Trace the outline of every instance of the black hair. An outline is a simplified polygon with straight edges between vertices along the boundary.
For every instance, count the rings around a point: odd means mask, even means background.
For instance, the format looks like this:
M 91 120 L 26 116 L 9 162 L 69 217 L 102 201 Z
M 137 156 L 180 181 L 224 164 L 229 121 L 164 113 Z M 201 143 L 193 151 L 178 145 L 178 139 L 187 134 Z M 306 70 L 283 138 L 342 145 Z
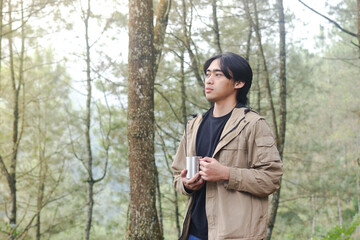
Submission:
M 204 73 L 206 74 L 207 69 L 214 60 L 219 59 L 219 63 L 221 71 L 223 72 L 226 78 L 235 82 L 244 82 L 244 86 L 237 91 L 236 99 L 238 103 L 245 105 L 248 103 L 247 95 L 250 89 L 252 83 L 252 79 L 253 75 L 252 70 L 248 62 L 244 58 L 237 54 L 231 52 L 227 52 L 229 53 L 220 54 L 210 58 L 205 62 L 204 67 Z

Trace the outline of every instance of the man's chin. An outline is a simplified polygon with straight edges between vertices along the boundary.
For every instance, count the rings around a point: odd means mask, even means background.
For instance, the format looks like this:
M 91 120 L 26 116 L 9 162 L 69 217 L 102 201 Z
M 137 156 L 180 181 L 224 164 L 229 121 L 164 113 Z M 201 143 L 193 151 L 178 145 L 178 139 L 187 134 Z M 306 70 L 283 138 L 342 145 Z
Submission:
M 212 98 L 211 95 L 205 93 L 205 98 L 209 101 L 213 102 L 214 100 L 213 96 Z

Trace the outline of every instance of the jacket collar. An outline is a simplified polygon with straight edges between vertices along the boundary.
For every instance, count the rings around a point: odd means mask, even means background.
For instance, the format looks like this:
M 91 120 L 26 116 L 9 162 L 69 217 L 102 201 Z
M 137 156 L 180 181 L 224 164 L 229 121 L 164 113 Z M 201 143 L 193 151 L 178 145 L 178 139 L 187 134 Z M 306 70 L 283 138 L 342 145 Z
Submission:
M 251 110 L 245 106 L 238 104 L 232 111 L 232 113 L 224 128 L 220 137 L 220 140 L 214 152 L 212 158 L 216 155 L 218 151 L 236 137 L 249 122 L 245 119 L 245 115 Z M 191 130 L 191 134 L 187 136 L 186 135 L 188 146 L 187 152 L 188 156 L 195 155 L 196 153 L 196 138 L 198 129 L 204 117 L 212 112 L 213 106 L 208 111 L 203 114 L 196 117 L 188 122 L 188 130 L 192 129 Z
M 218 151 L 236 137 L 248 123 L 249 122 L 245 120 L 245 115 L 249 110 L 249 108 L 241 107 L 236 107 L 232 112 L 232 113 L 223 130 L 218 144 L 213 154 L 213 158 L 217 153 Z

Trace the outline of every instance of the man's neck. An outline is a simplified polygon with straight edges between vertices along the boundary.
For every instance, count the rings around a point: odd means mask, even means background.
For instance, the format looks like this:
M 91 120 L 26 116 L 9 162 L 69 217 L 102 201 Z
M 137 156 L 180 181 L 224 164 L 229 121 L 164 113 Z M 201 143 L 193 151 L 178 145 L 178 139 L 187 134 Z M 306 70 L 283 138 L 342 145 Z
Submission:
M 230 101 L 232 102 L 226 101 L 228 102 L 222 103 L 217 102 L 214 104 L 213 115 L 215 117 L 220 117 L 225 115 L 229 113 L 236 105 L 236 101 Z

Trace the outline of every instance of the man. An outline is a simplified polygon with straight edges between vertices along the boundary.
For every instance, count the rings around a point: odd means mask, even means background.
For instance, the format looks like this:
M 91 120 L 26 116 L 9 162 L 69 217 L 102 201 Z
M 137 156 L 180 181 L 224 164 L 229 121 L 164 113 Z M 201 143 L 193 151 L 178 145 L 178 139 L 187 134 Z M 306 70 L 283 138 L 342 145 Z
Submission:
M 252 240 L 263 239 L 266 234 L 266 229 L 268 205 L 268 196 L 279 188 L 282 174 L 282 165 L 272 132 L 265 119 L 247 107 L 247 94 L 250 88 L 252 80 L 252 71 L 247 61 L 239 55 L 232 53 L 216 55 L 204 63 L 205 81 L 205 98 L 215 104 L 205 114 L 198 116 L 187 123 L 185 132 L 172 165 L 174 176 L 174 185 L 177 191 L 190 197 L 182 233 L 180 239 L 188 240 L 209 239 L 247 239 Z M 186 179 L 186 156 L 203 156 L 200 160 L 200 171 L 192 179 Z

